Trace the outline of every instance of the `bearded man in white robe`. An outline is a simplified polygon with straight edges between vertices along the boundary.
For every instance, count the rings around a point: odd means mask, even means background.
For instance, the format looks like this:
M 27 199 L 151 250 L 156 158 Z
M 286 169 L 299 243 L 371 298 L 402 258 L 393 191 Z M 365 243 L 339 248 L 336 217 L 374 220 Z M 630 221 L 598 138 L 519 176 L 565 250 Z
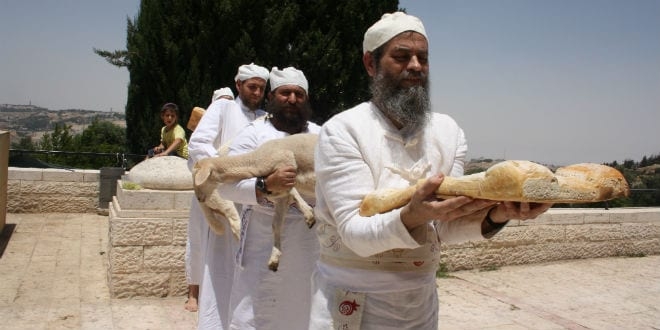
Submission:
M 281 245 L 282 255 L 276 272 L 269 270 L 268 263 L 273 246 L 273 229 L 274 205 L 265 198 L 272 191 L 287 191 L 294 185 L 296 172 L 293 166 L 284 166 L 263 177 L 246 179 L 234 184 L 222 184 L 218 189 L 222 197 L 243 205 L 240 246 L 237 254 L 235 276 L 231 296 L 231 329 L 265 329 L 272 330 L 305 329 L 309 323 L 310 289 L 310 277 L 318 255 L 318 243 L 314 231 L 308 227 L 301 212 L 293 206 L 289 207 L 281 231 Z M 320 127 L 309 121 L 312 111 L 309 103 L 307 79 L 301 71 L 291 67 L 280 70 L 275 66 L 270 73 L 271 91 L 268 96 L 267 116 L 251 123 L 232 141 L 228 155 L 238 155 L 252 151 L 266 141 L 300 133 L 318 133 Z M 311 206 L 315 201 L 306 199 Z
M 195 196 L 192 197 L 186 248 L 186 276 L 192 294 L 198 289 L 198 329 L 228 329 L 230 291 L 232 287 L 234 271 L 234 258 L 238 244 L 229 231 L 222 235 L 216 235 L 211 231 Z M 204 158 L 218 156 L 218 148 L 228 142 L 253 120 L 266 114 L 260 107 L 265 95 L 265 90 L 269 75 L 268 69 L 252 63 L 240 66 L 234 80 L 238 96 L 234 101 L 219 97 L 214 99 L 205 112 L 191 136 L 188 147 L 189 153 L 188 165 L 191 170 L 195 163 Z M 186 305 L 187 310 L 194 311 L 196 306 L 189 300 L 195 297 L 191 294 Z M 219 90 L 217 94 L 233 94 L 229 91 Z
M 309 329 L 434 329 L 438 329 L 438 300 L 435 277 L 440 255 L 440 240 L 447 243 L 490 238 L 511 219 L 526 219 L 535 217 L 549 208 L 551 204 L 504 203 L 460 197 L 444 200 L 437 199 L 434 193 L 445 175 L 461 177 L 468 147 L 463 131 L 450 116 L 431 112 L 428 91 L 428 42 L 422 22 L 413 16 L 398 12 L 385 15 L 366 31 L 363 43 L 363 63 L 371 79 L 372 99 L 334 116 L 323 125 L 315 155 L 317 233 L 320 243 L 320 258 L 312 278 L 312 304 Z M 424 178 L 429 178 L 416 192 L 408 204 L 398 209 L 368 217 L 360 216 L 358 212 L 363 197 L 373 191 L 385 188 L 405 188 Z

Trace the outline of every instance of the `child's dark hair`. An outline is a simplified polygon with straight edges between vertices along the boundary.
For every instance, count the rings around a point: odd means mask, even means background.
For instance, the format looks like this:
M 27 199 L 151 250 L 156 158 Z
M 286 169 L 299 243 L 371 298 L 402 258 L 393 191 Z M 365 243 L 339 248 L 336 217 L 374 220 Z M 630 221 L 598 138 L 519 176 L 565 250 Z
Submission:
M 174 103 L 167 103 L 163 105 L 161 109 L 161 114 L 168 110 L 173 111 L 177 116 L 178 118 L 179 114 L 179 111 L 178 106 Z

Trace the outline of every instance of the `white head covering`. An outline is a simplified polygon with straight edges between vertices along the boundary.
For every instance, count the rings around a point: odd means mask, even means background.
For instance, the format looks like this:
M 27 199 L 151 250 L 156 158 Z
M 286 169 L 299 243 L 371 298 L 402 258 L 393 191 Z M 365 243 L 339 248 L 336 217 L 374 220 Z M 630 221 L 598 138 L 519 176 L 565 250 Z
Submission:
M 235 98 L 233 93 L 231 89 L 228 87 L 224 87 L 214 91 L 212 98 L 212 102 L 216 101 L 218 99 L 223 96 L 229 96 L 233 99 Z
M 269 76 L 268 68 L 263 67 L 253 63 L 249 64 L 241 65 L 238 69 L 237 75 L 235 77 L 234 81 L 238 80 L 243 81 L 252 78 L 261 78 L 268 82 Z
M 428 40 L 423 24 L 417 17 L 401 12 L 396 12 L 394 13 L 387 13 L 382 16 L 380 20 L 373 24 L 365 33 L 363 43 L 363 53 L 370 52 L 384 44 L 394 37 L 403 32 L 408 31 L 412 31 L 420 33 Z
M 304 89 L 307 94 L 309 94 L 308 89 L 308 82 L 303 72 L 293 67 L 288 67 L 281 70 L 280 71 L 277 67 L 273 67 L 270 73 L 270 86 L 272 91 L 279 87 L 283 85 L 296 85 Z

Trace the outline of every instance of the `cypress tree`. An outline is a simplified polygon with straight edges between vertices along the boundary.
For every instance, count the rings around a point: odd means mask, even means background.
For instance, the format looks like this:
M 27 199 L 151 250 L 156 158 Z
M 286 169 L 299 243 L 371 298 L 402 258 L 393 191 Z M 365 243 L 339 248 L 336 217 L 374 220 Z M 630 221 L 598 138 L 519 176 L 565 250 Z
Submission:
M 279 0 L 195 0 L 142 0 L 137 16 L 127 21 L 127 50 L 113 52 L 93 50 L 114 65 L 127 67 L 130 74 L 126 112 L 128 149 L 133 153 L 144 153 L 150 147 L 158 143 L 160 126 L 160 107 L 166 102 L 175 102 L 181 110 L 179 121 L 184 128 L 193 106 L 208 107 L 213 90 L 227 86 L 235 90 L 234 76 L 238 66 L 253 62 L 268 68 L 294 66 L 303 70 L 310 83 L 310 99 L 314 112 L 313 120 L 320 125 L 334 114 L 369 98 L 368 79 L 362 64 L 362 40 L 364 31 L 384 13 L 398 10 L 398 0 Z

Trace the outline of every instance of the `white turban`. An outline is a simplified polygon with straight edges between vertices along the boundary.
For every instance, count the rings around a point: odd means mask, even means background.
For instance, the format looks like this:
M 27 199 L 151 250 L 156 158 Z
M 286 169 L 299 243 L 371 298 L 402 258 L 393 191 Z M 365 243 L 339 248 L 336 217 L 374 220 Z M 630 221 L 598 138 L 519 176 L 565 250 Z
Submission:
M 212 98 L 212 102 L 217 100 L 223 96 L 228 96 L 234 99 L 234 95 L 232 91 L 229 87 L 225 87 L 214 91 Z
M 240 66 L 234 80 L 237 81 L 237 80 L 244 81 L 251 78 L 261 78 L 268 82 L 269 74 L 267 69 L 258 65 L 252 64 L 246 64 Z
M 363 43 L 363 53 L 370 52 L 384 44 L 394 37 L 403 32 L 408 31 L 418 32 L 428 39 L 422 21 L 416 17 L 402 12 L 397 12 L 393 13 L 387 13 L 382 16 L 380 20 L 373 24 L 365 33 Z
M 281 70 L 280 71 L 277 67 L 273 67 L 270 73 L 270 83 L 271 91 L 281 86 L 286 85 L 295 85 L 301 87 L 308 95 L 308 82 L 303 72 L 293 67 L 288 67 Z

